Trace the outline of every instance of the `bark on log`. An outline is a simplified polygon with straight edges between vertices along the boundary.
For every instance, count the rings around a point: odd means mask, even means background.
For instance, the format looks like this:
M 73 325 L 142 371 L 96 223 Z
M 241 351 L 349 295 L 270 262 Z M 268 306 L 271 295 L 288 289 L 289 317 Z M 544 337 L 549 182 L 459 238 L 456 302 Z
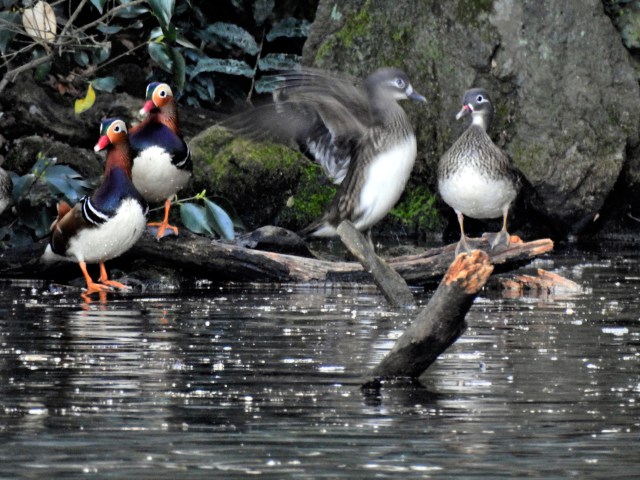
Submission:
M 403 377 L 416 379 L 462 334 L 466 327 L 465 317 L 477 294 L 487 281 L 493 269 L 487 254 L 477 249 L 468 254 L 462 253 L 454 260 L 436 291 L 426 306 L 396 342 L 393 348 L 371 372 L 364 382 L 363 389 L 379 390 L 382 379 Z
M 142 262 L 176 270 L 195 278 L 204 278 L 217 281 L 301 283 L 370 282 L 370 276 L 358 262 L 336 262 L 250 249 L 220 242 L 192 234 L 182 229 L 179 237 L 166 237 L 159 242 L 146 233 L 133 248 L 123 256 L 108 263 L 108 267 L 118 267 L 135 277 L 135 268 Z M 411 285 L 435 284 L 446 271 L 454 257 L 455 244 L 443 247 L 429 249 L 418 255 L 404 256 L 391 259 L 387 262 Z M 45 268 L 38 260 L 47 243 L 43 241 L 37 244 L 21 250 L 7 250 L 0 252 L 0 278 L 60 278 L 60 269 Z M 504 249 L 491 251 L 485 242 L 479 245 L 486 250 L 492 264 L 502 271 L 514 269 L 529 262 L 532 258 L 553 250 L 553 242 L 548 239 L 513 244 Z M 74 272 L 76 269 L 61 269 Z
M 378 287 L 391 306 L 398 307 L 409 307 L 415 304 L 413 296 L 407 284 L 400 274 L 399 274 L 376 254 L 371 244 L 354 226 L 350 221 L 344 221 L 338 226 L 337 231 L 343 243 L 356 258 L 371 276 L 374 282 Z

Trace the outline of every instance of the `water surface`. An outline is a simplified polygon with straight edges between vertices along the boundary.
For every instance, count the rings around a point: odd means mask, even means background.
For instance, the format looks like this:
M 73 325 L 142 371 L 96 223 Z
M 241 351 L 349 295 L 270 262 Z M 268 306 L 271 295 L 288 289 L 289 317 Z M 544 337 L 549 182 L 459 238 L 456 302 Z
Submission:
M 109 296 L 106 304 L 84 304 L 76 294 L 64 293 L 44 282 L 0 280 L 0 478 L 348 478 L 632 478 L 640 472 L 640 255 L 633 249 L 613 248 L 605 252 L 573 250 L 536 263 L 584 285 L 582 294 L 506 298 L 497 288 L 484 290 L 467 317 L 469 329 L 423 376 L 424 386 L 384 387 L 379 397 L 362 396 L 359 377 L 380 360 L 410 320 L 408 313 L 391 309 L 373 288 L 335 288 L 319 286 L 217 286 L 205 283 L 189 289 Z M 431 293 L 417 294 L 424 305 Z

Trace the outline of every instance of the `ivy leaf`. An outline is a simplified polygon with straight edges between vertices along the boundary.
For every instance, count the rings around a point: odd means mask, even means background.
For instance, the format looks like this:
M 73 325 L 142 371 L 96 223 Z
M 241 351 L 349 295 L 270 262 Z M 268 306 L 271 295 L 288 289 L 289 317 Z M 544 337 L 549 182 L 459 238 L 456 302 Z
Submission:
M 185 60 L 181 53 L 177 49 L 173 47 L 169 47 L 168 49 L 172 62 L 172 66 L 173 82 L 175 87 L 177 91 L 181 91 L 184 87 L 186 74 L 186 65 Z
M 159 22 L 163 29 L 166 29 L 169 25 L 174 12 L 175 6 L 175 0 L 147 0 L 154 14 L 158 19 Z
M 192 232 L 199 234 L 207 234 L 212 235 L 213 231 L 208 221 L 205 208 L 199 205 L 192 203 L 184 203 L 180 205 L 180 214 L 183 225 Z
M 268 54 L 258 60 L 258 68 L 262 71 L 273 71 L 296 70 L 300 68 L 301 57 L 295 54 L 274 53 Z
M 102 48 L 94 49 L 91 54 L 94 63 L 99 64 L 105 61 L 110 57 L 111 51 L 111 42 L 102 42 Z
M 42 238 L 48 235 L 50 231 L 50 227 L 53 220 L 53 217 L 45 206 L 39 209 L 34 208 L 30 209 L 26 209 L 21 212 L 21 222 L 28 227 L 33 230 L 37 238 Z
M 232 46 L 239 47 L 249 55 L 254 56 L 259 52 L 260 48 L 252 35 L 244 29 L 236 25 L 229 23 L 217 22 L 208 26 L 205 31 L 212 36 L 220 44 L 228 48 Z
M 122 27 L 117 25 L 108 25 L 104 23 L 101 23 L 96 26 L 97 30 L 106 35 L 109 35 L 117 33 L 122 30 Z
M 44 81 L 49 73 L 51 69 L 52 65 L 52 61 L 48 61 L 37 66 L 34 72 L 34 79 L 39 82 Z M 33 49 L 31 56 L 33 60 L 40 58 L 46 55 L 45 49 L 38 47 Z
M 89 55 L 84 51 L 76 51 L 74 54 L 74 59 L 79 66 L 86 67 L 89 63 Z
M 253 77 L 254 71 L 246 62 L 233 59 L 227 59 L 208 58 L 199 60 L 197 66 L 190 72 L 190 79 L 204 72 L 218 72 L 233 75 L 240 75 L 248 77 Z
M 90 0 L 90 1 L 96 8 L 99 12 L 101 14 L 103 13 L 103 9 L 105 4 L 106 4 L 107 0 Z
M 255 0 L 253 7 L 254 18 L 257 26 L 261 26 L 267 19 L 273 11 L 275 3 L 275 0 Z
M 121 18 L 130 19 L 137 18 L 143 14 L 147 13 L 149 11 L 148 8 L 137 5 L 135 6 L 131 6 L 118 11 L 115 15 Z M 127 4 L 131 2 L 131 0 L 120 0 L 120 4 Z M 134 25 L 128 25 L 128 27 L 139 28 Z
M 206 209 L 207 217 L 214 231 L 223 238 L 227 240 L 233 240 L 234 234 L 233 222 L 229 215 L 219 206 L 205 197 L 204 201 Z
M 107 77 L 95 78 L 89 83 L 97 90 L 109 92 L 112 92 L 119 83 L 119 80 L 115 77 L 109 76 L 111 77 Z
M 20 16 L 18 13 L 6 12 L 2 11 L 4 12 L 0 12 L 0 24 L 3 28 L 0 28 L 0 53 L 5 54 L 8 46 L 17 33 L 18 30 L 14 27 L 18 22 Z
M 254 88 L 257 93 L 269 93 L 273 92 L 276 88 L 280 87 L 285 79 L 285 77 L 272 75 L 264 76 L 258 80 L 255 84 Z
M 80 114 L 89 109 L 93 106 L 96 97 L 94 87 L 90 84 L 89 84 L 86 96 L 84 98 L 75 100 L 74 109 L 76 114 Z
M 13 180 L 12 200 L 14 205 L 17 205 L 22 198 L 30 188 L 36 180 L 36 176 L 31 173 L 20 176 L 16 176 Z
M 274 25 L 266 35 L 266 39 L 270 42 L 278 38 L 285 37 L 296 37 L 305 38 L 309 36 L 310 22 L 290 17 L 289 17 Z
M 148 44 L 148 50 L 149 54 L 154 61 L 164 70 L 171 73 L 173 69 L 173 62 L 165 44 L 156 42 L 153 42 Z

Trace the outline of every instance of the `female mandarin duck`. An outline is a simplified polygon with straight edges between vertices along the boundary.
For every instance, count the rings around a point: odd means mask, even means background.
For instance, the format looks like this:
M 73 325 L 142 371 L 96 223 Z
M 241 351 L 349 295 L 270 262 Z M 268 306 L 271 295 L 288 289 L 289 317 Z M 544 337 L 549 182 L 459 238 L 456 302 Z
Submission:
M 62 201 L 58 206 L 58 216 L 52 227 L 51 239 L 43 256 L 44 261 L 63 260 L 78 262 L 87 284 L 86 294 L 108 291 L 112 287 L 122 289 L 127 287 L 121 283 L 108 279 L 104 262 L 122 254 L 132 247 L 144 232 L 148 208 L 145 200 L 135 188 L 132 182 L 132 153 L 128 139 L 126 125 L 122 119 L 108 119 L 101 122 L 100 137 L 94 148 L 96 152 L 106 149 L 107 153 L 104 180 L 93 195 L 84 197 L 72 207 Z M 99 263 L 100 267 L 99 283 L 94 283 L 87 271 L 86 263 Z
M 471 250 L 464 229 L 464 215 L 478 219 L 503 218 L 503 228 L 497 233 L 490 235 L 491 248 L 501 245 L 509 246 L 511 238 L 507 230 L 507 219 L 510 206 L 515 199 L 523 181 L 522 176 L 513 164 L 511 158 L 494 143 L 487 133 L 494 115 L 494 108 L 487 91 L 479 88 L 467 90 L 463 97 L 463 106 L 455 118 L 459 119 L 471 115 L 472 121 L 470 125 L 441 159 L 438 166 L 438 187 L 443 200 L 456 211 L 461 234 L 455 253 Z
M 158 226 L 157 239 L 162 238 L 167 228 L 178 234 L 178 228 L 169 224 L 168 220 L 172 197 L 187 184 L 191 176 L 192 166 L 190 151 L 180 132 L 177 109 L 171 89 L 167 84 L 155 82 L 148 85 L 146 93 L 146 101 L 141 111 L 147 117 L 130 131 L 130 142 L 135 153 L 132 172 L 134 185 L 148 202 L 156 202 L 165 201 L 164 221 L 149 223 L 148 226 Z

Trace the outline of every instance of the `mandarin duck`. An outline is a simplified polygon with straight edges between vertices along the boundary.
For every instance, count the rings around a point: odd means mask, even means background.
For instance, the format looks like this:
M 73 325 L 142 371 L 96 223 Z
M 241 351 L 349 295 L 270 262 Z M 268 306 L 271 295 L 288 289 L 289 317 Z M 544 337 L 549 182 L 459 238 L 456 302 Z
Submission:
M 326 237 L 336 235 L 336 229 L 343 220 L 350 220 L 357 229 L 366 233 L 370 237 L 370 229 L 385 216 L 400 198 L 415 162 L 417 151 L 416 140 L 409 118 L 397 102 L 404 99 L 426 102 L 425 98 L 414 90 L 407 75 L 397 68 L 382 68 L 369 75 L 360 87 L 345 77 L 314 70 L 305 70 L 284 74 L 282 82 L 274 92 L 274 104 L 264 106 L 230 120 L 230 129 L 257 138 L 266 136 L 296 144 L 304 154 L 321 165 L 326 175 L 339 186 L 335 196 L 322 217 L 299 232 L 306 236 Z M 255 134 L 255 129 L 267 135 Z
M 105 266 L 105 261 L 119 256 L 131 248 L 144 232 L 148 208 L 146 202 L 133 185 L 131 176 L 132 154 L 128 139 L 126 125 L 122 119 L 106 119 L 101 123 L 100 137 L 94 148 L 96 152 L 103 150 L 107 151 L 105 172 L 103 181 L 91 196 L 85 196 L 72 207 L 64 202 L 58 203 L 58 215 L 52 226 L 52 232 L 49 244 L 43 256 L 44 261 L 66 260 L 78 263 L 87 284 L 86 294 L 109 291 L 111 286 L 122 290 L 127 287 L 121 283 L 109 279 Z M 94 282 L 87 271 L 87 263 L 99 263 L 100 269 L 99 283 Z
M 461 236 L 456 249 L 456 254 L 470 249 L 464 229 L 464 216 L 479 219 L 490 219 L 502 216 L 503 226 L 499 232 L 490 236 L 490 244 L 493 249 L 500 244 L 509 245 L 510 237 L 507 231 L 507 219 L 510 205 L 517 196 L 522 181 L 521 175 L 514 166 L 510 157 L 493 142 L 487 133 L 494 115 L 494 109 L 487 90 L 476 88 L 464 92 L 462 109 L 456 115 L 456 120 L 471 115 L 471 124 L 442 157 L 438 166 L 438 189 L 444 201 L 455 210 L 460 228 Z
M 192 173 L 192 164 L 190 151 L 181 134 L 179 125 L 177 107 L 171 88 L 165 83 L 153 82 L 148 85 L 146 92 L 146 101 L 140 112 L 147 116 L 142 122 L 130 130 L 130 142 L 134 151 L 133 170 L 132 168 L 133 183 L 147 201 L 153 203 L 164 201 L 164 218 L 162 222 L 152 222 L 147 225 L 158 227 L 156 238 L 161 239 L 168 228 L 177 234 L 178 228 L 169 224 L 169 214 L 173 196 L 187 185 Z

